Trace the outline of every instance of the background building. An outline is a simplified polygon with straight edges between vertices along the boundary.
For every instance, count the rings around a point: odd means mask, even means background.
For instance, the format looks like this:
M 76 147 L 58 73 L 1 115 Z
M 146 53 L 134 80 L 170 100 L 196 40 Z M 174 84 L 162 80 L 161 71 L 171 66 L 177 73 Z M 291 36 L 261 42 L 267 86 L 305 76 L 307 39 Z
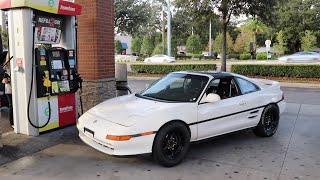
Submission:
M 115 36 L 115 40 L 119 40 L 121 43 L 122 47 L 125 51 L 126 56 L 127 55 L 131 55 L 132 54 L 131 49 L 131 45 L 132 37 L 130 35 L 126 35 L 121 33 L 120 34 L 116 34 Z

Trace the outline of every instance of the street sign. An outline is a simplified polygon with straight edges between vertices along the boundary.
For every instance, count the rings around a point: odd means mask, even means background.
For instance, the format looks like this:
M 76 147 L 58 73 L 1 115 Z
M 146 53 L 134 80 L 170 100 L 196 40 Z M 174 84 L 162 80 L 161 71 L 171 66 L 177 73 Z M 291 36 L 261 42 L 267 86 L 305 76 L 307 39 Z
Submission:
M 271 42 L 272 44 L 271 40 L 266 40 L 265 43 L 266 46 L 267 60 L 271 59 L 271 54 L 269 53 L 271 49 Z
M 266 40 L 265 43 L 266 47 L 270 47 L 272 42 L 270 41 L 272 40 Z

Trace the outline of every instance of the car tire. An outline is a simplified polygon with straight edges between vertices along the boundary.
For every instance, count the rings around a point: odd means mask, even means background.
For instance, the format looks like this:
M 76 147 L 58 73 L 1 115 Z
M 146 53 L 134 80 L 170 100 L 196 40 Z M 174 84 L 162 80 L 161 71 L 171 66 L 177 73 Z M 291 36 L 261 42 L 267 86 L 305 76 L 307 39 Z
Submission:
M 152 153 L 153 159 L 161 165 L 167 167 L 172 167 L 182 162 L 185 157 L 186 156 L 190 146 L 190 132 L 188 128 L 182 123 L 178 122 L 174 122 L 164 125 L 158 132 L 155 138 L 153 145 Z
M 276 132 L 278 128 L 280 115 L 279 116 L 279 111 L 278 107 L 274 104 L 273 104 L 266 106 L 262 113 L 261 118 L 259 123 L 253 130 L 254 134 L 260 137 L 269 137 L 273 136 Z

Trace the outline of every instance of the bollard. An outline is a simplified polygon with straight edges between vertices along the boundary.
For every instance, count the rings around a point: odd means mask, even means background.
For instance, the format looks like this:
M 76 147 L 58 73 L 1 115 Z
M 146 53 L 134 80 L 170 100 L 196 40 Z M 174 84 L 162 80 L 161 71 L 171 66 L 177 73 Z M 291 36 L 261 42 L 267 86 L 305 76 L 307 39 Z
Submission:
M 115 66 L 115 70 L 116 88 L 116 96 L 121 96 L 130 94 L 131 92 L 130 88 L 128 87 L 127 70 L 127 64 L 116 64 Z

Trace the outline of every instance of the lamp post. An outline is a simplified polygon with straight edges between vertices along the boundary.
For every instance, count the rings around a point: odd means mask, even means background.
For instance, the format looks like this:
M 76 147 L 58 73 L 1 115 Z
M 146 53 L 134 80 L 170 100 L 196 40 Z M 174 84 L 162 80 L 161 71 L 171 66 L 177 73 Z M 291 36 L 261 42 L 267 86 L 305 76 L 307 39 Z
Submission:
M 211 58 L 212 54 L 212 21 L 210 17 L 209 33 L 209 55 Z

